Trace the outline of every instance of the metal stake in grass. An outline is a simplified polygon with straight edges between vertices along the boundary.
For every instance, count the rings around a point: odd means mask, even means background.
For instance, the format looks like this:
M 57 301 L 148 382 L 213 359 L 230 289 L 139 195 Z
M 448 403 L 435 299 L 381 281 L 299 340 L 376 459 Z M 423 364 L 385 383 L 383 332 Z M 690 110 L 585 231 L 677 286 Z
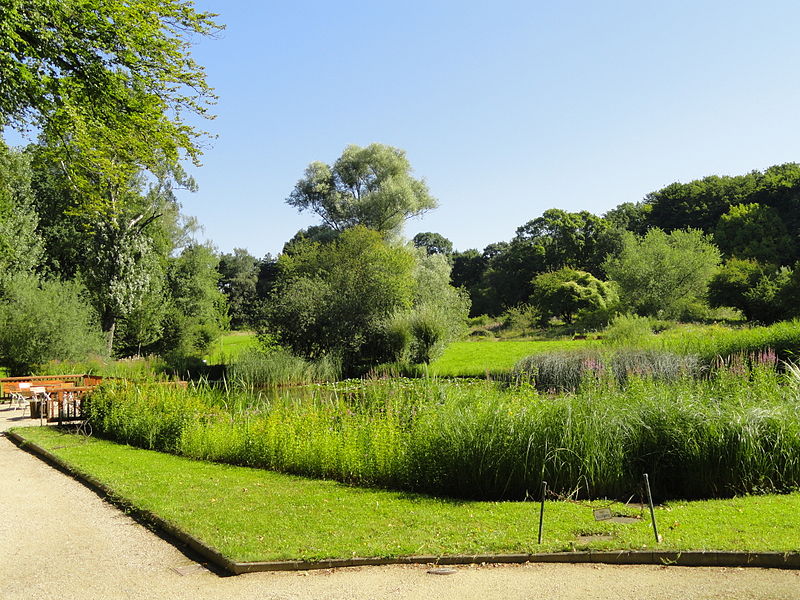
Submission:
M 644 476 L 645 487 L 647 495 L 651 517 L 656 543 L 660 543 L 661 539 L 659 535 L 654 512 L 654 508 L 651 491 L 650 487 L 648 474 L 645 473 Z
M 538 544 L 542 544 L 543 530 L 543 520 L 544 506 L 545 498 L 547 490 L 547 481 L 542 481 L 541 499 L 540 508 L 539 528 L 538 533 Z

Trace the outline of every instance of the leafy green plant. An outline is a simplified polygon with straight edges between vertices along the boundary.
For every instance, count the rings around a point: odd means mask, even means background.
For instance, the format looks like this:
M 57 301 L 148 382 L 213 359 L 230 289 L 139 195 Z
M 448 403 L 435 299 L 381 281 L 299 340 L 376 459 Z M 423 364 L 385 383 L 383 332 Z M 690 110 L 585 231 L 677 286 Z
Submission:
M 241 352 L 235 361 L 228 366 L 228 378 L 234 385 L 247 389 L 263 387 L 273 385 L 307 383 L 336 380 L 340 375 L 340 366 L 332 356 L 326 355 L 316 361 L 311 361 L 295 356 L 284 350 L 265 352 L 253 349 L 249 349 Z
M 615 346 L 625 346 L 640 345 L 654 334 L 653 327 L 653 320 L 650 318 L 632 314 L 622 314 L 615 317 L 604 333 L 604 341 L 609 344 Z
M 41 281 L 31 275 L 19 274 L 6 279 L 0 292 L 0 362 L 14 375 L 24 375 L 32 372 L 48 361 L 55 360 L 80 360 L 92 354 L 100 354 L 103 345 L 102 338 L 93 310 L 83 296 L 85 290 L 79 284 L 56 281 Z

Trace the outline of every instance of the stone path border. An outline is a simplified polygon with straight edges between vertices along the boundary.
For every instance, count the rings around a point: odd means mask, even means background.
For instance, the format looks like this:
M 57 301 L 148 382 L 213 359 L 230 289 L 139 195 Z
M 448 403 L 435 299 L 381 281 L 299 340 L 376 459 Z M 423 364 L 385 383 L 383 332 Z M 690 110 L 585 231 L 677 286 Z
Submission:
M 420 556 L 389 558 L 366 558 L 334 559 L 318 561 L 233 562 L 213 548 L 154 514 L 137 508 L 99 481 L 77 471 L 56 456 L 12 431 L 4 434 L 21 448 L 38 457 L 81 483 L 105 499 L 123 509 L 137 519 L 158 529 L 166 538 L 185 545 L 220 569 L 233 575 L 269 571 L 297 571 L 346 567 L 415 564 L 461 565 L 470 564 L 568 563 L 599 563 L 617 565 L 649 565 L 778 568 L 783 569 L 800 569 L 800 553 L 705 551 L 595 551 L 527 554 Z

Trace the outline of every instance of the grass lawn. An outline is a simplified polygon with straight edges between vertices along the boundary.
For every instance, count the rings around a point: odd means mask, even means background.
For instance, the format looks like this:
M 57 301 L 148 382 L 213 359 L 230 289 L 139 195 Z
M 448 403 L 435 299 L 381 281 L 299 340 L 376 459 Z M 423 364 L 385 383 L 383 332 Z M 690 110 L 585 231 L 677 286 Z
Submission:
M 672 502 L 655 510 L 664 543 L 655 545 L 647 511 L 615 504 L 610 508 L 617 513 L 644 517 L 631 525 L 594 520 L 590 507 L 567 502 L 546 502 L 544 544 L 537 545 L 538 502 L 478 502 L 456 501 L 382 490 L 356 488 L 329 481 L 307 479 L 255 469 L 208 463 L 59 432 L 51 427 L 16 429 L 20 434 L 61 458 L 75 469 L 99 479 L 131 505 L 152 512 L 193 535 L 234 561 L 266 561 L 270 560 L 501 553 L 531 553 L 547 551 L 633 549 L 770 551 L 787 552 L 800 550 L 800 493 L 695 502 Z M 608 534 L 612 540 L 585 542 L 578 540 L 580 534 Z M 598 508 L 608 503 L 594 502 Z
M 204 357 L 208 364 L 222 364 L 238 356 L 244 350 L 257 347 L 258 343 L 256 334 L 251 332 L 231 332 L 221 337 L 213 343 L 208 355 Z
M 517 361 L 532 354 L 579 348 L 601 343 L 594 340 L 568 340 L 564 341 L 494 341 L 472 342 L 456 342 L 447 347 L 443 355 L 431 364 L 429 373 L 440 376 L 463 376 L 484 377 L 487 372 L 510 371 Z

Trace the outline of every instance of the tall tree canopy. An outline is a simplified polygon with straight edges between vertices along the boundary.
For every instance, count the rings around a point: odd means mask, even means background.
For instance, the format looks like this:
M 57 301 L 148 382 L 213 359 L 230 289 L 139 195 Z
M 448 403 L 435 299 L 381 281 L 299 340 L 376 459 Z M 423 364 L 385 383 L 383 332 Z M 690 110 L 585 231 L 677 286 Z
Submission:
M 610 255 L 604 263 L 604 267 L 609 277 L 619 285 L 622 303 L 627 308 L 642 315 L 669 318 L 679 318 L 691 304 L 703 298 L 720 261 L 720 252 L 700 230 L 678 230 L 668 233 L 653 227 L 642 238 L 628 231 L 623 237 L 621 250 L 614 255 Z
M 645 197 L 644 203 L 647 225 L 669 232 L 677 229 L 694 228 L 715 236 L 715 241 L 726 255 L 744 259 L 750 258 L 769 263 L 788 266 L 800 257 L 800 163 L 787 163 L 737 176 L 711 176 L 686 183 L 674 183 Z
M 416 247 L 425 248 L 428 255 L 437 254 L 442 254 L 448 256 L 452 254 L 453 250 L 453 245 L 451 241 L 438 233 L 432 232 L 420 232 L 414 236 L 412 242 Z
M 157 171 L 177 162 L 183 154 L 196 161 L 202 151 L 198 142 L 205 134 L 186 117 L 191 114 L 205 116 L 215 98 L 202 70 L 189 53 L 192 35 L 209 35 L 219 29 L 212 14 L 196 11 L 191 0 L 5 0 L 0 11 L 0 123 L 25 130 L 30 124 L 47 133 L 54 141 L 66 143 L 108 177 L 122 168 L 122 179 L 139 170 Z
M 339 159 L 331 166 L 321 162 L 313 162 L 306 170 L 304 176 L 297 184 L 286 202 L 302 211 L 310 210 L 322 218 L 324 225 L 338 232 L 357 225 L 361 225 L 379 232 L 385 237 L 399 232 L 407 219 L 421 214 L 436 207 L 436 201 L 430 194 L 424 181 L 411 176 L 412 170 L 403 150 L 382 144 L 374 143 L 364 148 L 354 145 L 347 146 Z

